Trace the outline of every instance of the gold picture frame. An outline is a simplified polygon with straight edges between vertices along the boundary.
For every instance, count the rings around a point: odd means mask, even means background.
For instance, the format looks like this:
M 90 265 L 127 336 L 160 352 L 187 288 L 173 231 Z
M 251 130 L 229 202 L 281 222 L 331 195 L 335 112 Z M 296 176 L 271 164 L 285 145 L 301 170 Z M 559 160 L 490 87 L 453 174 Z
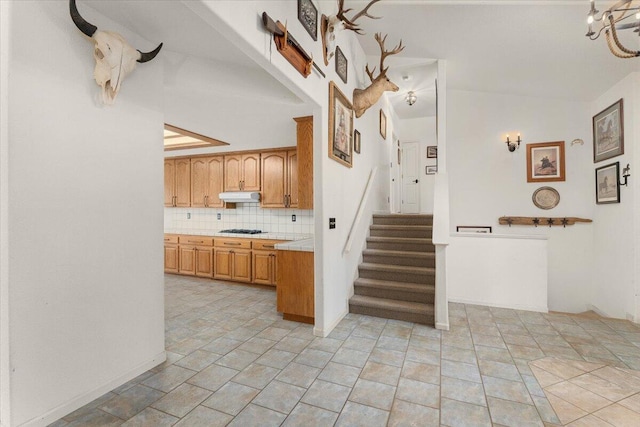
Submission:
M 526 144 L 527 154 L 527 182 L 540 182 L 565 181 L 565 160 L 564 141 L 551 142 L 530 144 Z
M 353 118 L 354 114 L 352 105 L 348 98 L 344 95 L 333 81 L 330 81 L 329 88 L 329 142 L 328 146 L 329 152 L 329 157 L 347 167 L 351 168 L 353 159 Z
M 386 116 L 383 110 L 381 108 L 380 110 L 380 114 L 379 123 L 380 133 L 383 139 L 386 140 L 387 132 L 387 123 Z

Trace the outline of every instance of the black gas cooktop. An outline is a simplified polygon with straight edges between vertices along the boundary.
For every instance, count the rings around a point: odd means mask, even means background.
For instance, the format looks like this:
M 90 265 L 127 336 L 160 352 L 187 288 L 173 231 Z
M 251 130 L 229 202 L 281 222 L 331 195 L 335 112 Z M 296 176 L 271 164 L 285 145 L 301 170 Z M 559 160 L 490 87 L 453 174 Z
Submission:
M 240 229 L 228 229 L 226 230 L 222 230 L 219 232 L 225 233 L 244 234 L 259 234 L 263 232 L 260 230 Z

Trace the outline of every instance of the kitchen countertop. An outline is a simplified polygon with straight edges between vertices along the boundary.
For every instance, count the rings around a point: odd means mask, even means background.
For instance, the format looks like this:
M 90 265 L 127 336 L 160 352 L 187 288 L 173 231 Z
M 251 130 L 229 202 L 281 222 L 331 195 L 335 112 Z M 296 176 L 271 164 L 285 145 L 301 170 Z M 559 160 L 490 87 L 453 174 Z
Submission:
M 197 235 L 201 236 L 220 237 L 247 238 L 250 239 L 261 239 L 284 240 L 293 241 L 310 240 L 313 242 L 313 235 L 309 234 L 297 233 L 275 232 L 266 232 L 258 234 L 250 234 L 222 233 L 218 231 L 205 229 L 201 230 L 197 229 L 165 229 L 163 233 L 168 234 Z M 311 246 L 311 251 L 313 251 L 313 244 Z M 294 243 L 292 242 L 287 242 L 287 244 Z
M 280 250 L 298 251 L 309 252 L 314 252 L 314 236 L 309 238 L 293 241 L 283 243 L 279 243 L 275 245 L 275 249 Z

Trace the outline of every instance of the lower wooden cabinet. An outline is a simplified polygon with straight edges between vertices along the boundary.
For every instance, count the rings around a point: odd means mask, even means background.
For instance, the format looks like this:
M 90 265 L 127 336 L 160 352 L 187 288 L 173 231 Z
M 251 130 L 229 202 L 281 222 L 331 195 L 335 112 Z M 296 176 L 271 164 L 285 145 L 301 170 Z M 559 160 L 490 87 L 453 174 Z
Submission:
M 251 282 L 251 240 L 243 239 L 222 238 L 214 240 L 214 272 L 213 277 L 219 279 L 246 282 Z
M 179 262 L 178 239 L 178 235 L 171 235 L 167 234 L 164 238 L 164 273 L 179 273 Z
M 277 252 L 275 249 L 275 244 L 284 242 L 281 240 L 253 240 L 252 262 L 253 278 L 252 282 L 256 284 L 260 284 L 272 286 L 276 286 L 277 276 L 276 278 L 277 264 Z
M 310 252 L 279 250 L 277 252 L 277 311 L 283 313 L 284 320 L 290 320 L 314 324 L 314 300 L 315 296 L 314 289 L 314 253 Z

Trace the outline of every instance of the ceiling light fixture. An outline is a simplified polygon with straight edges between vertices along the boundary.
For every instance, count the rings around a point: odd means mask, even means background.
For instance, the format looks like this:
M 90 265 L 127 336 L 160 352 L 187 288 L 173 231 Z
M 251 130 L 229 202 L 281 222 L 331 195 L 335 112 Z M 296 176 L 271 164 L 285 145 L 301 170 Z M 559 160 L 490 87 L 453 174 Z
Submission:
M 413 91 L 409 91 L 406 96 L 405 99 L 407 103 L 411 106 L 417 101 L 417 97 Z
M 615 56 L 622 58 L 631 58 L 640 56 L 640 50 L 632 50 L 623 46 L 618 37 L 618 30 L 634 29 L 633 31 L 640 36 L 640 0 L 621 0 L 617 2 L 598 16 L 599 11 L 595 7 L 595 0 L 590 0 L 590 10 L 587 17 L 588 29 L 586 36 L 595 41 L 600 35 L 604 31 L 608 47 Z M 635 21 L 622 24 L 621 22 L 631 17 L 635 17 Z M 594 24 L 599 28 L 596 32 L 593 28 Z

